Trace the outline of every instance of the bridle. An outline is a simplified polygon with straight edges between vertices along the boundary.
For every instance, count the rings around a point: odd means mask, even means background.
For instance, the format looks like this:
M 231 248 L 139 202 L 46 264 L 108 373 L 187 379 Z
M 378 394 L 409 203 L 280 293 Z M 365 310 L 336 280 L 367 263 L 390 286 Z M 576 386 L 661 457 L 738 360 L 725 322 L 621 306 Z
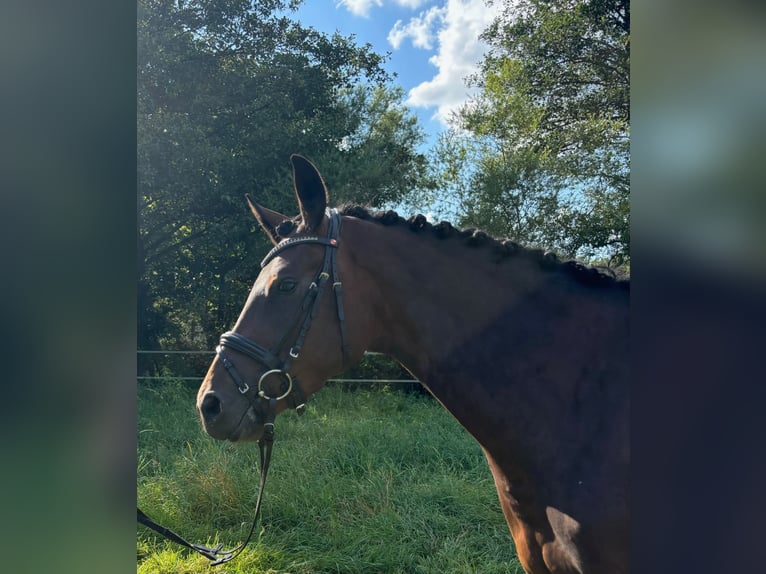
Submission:
M 262 498 L 269 466 L 274 438 L 274 422 L 276 415 L 276 402 L 290 398 L 293 407 L 299 415 L 305 411 L 305 395 L 296 376 L 289 374 L 293 361 L 299 357 L 323 292 L 330 278 L 335 296 L 344 368 L 348 363 L 350 348 L 348 341 L 342 295 L 342 287 L 337 268 L 337 253 L 342 216 L 334 209 L 329 207 L 326 212 L 329 219 L 327 237 L 311 235 L 293 237 L 282 240 L 265 256 L 260 265 L 261 269 L 286 249 L 304 244 L 317 244 L 325 246 L 323 263 L 315 279 L 310 285 L 301 305 L 301 313 L 273 351 L 242 335 L 231 331 L 222 334 L 216 349 L 216 354 L 241 394 L 248 398 L 254 410 L 266 411 L 263 436 L 258 442 L 260 453 L 260 482 L 254 517 L 247 539 L 235 549 L 224 551 L 221 543 L 213 548 L 189 543 L 175 533 L 153 521 L 138 508 L 138 521 L 173 541 L 198 552 L 212 561 L 211 565 L 222 564 L 235 558 L 249 543 L 259 516 Z M 267 371 L 261 375 L 256 385 L 251 386 L 242 378 L 232 362 L 224 353 L 224 349 L 231 349 L 267 367 Z M 273 375 L 282 378 L 277 396 L 269 396 L 263 386 L 265 381 Z M 284 360 L 280 358 L 285 349 L 285 342 L 299 325 L 298 336 L 290 347 Z
M 232 331 L 222 334 L 216 352 L 223 365 L 241 393 L 253 401 L 253 392 L 257 399 L 269 401 L 272 397 L 267 394 L 263 387 L 264 380 L 276 375 L 282 378 L 280 393 L 273 398 L 277 401 L 290 397 L 294 408 L 301 415 L 305 407 L 305 396 L 297 379 L 290 374 L 291 363 L 299 357 L 323 292 L 332 274 L 333 290 L 335 294 L 344 366 L 347 362 L 349 351 L 342 297 L 342 284 L 339 279 L 337 264 L 337 252 L 341 223 L 341 218 L 336 209 L 327 209 L 329 221 L 327 237 L 312 236 L 299 236 L 285 239 L 279 243 L 265 256 L 260 265 L 261 269 L 285 250 L 303 244 L 320 244 L 326 247 L 322 265 L 315 279 L 310 285 L 301 305 L 302 315 L 298 317 L 297 321 L 284 335 L 274 351 L 264 347 L 254 341 Z M 231 360 L 224 353 L 225 348 L 236 351 L 264 365 L 269 369 L 261 375 L 254 391 L 239 374 Z M 278 358 L 283 352 L 287 338 L 299 324 L 300 329 L 284 360 Z

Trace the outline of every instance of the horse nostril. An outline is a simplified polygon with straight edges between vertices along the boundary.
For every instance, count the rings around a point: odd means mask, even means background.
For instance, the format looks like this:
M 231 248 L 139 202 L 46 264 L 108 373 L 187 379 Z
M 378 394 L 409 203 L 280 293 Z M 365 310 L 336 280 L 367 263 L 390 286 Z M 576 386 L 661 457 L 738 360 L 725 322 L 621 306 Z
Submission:
M 213 420 L 221 411 L 221 401 L 212 393 L 207 393 L 204 397 L 200 409 L 201 413 L 204 419 L 209 422 Z

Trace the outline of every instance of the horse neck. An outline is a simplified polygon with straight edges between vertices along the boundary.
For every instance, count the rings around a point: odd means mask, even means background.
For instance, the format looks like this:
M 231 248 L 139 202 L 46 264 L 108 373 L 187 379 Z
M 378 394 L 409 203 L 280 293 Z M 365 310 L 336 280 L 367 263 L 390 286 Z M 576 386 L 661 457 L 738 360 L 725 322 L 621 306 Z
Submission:
M 561 273 L 546 271 L 532 257 L 512 256 L 498 264 L 492 261 L 491 249 L 466 247 L 459 239 L 439 239 L 429 232 L 414 233 L 402 225 L 385 226 L 368 221 L 349 227 L 357 265 L 362 266 L 376 292 L 371 296 L 376 335 L 366 348 L 393 356 L 418 378 L 485 447 L 491 440 L 494 420 L 506 433 L 510 407 L 519 426 L 551 413 L 541 412 L 555 403 L 572 401 L 577 385 L 587 378 L 587 368 L 599 371 L 599 357 L 604 355 L 604 342 L 617 331 L 612 352 L 619 357 L 624 351 L 626 315 L 613 312 L 598 293 L 583 288 Z M 471 428 L 478 412 L 486 416 L 480 429 Z M 565 369 L 572 369 L 575 375 L 570 377 Z M 484 431 L 489 437 L 476 436 Z
M 348 226 L 346 244 L 360 251 L 354 255 L 354 265 L 363 268 L 369 285 L 374 285 L 374 294 L 370 297 L 373 308 L 376 336 L 367 349 L 392 355 L 422 380 L 447 359 L 460 355 L 482 338 L 485 331 L 495 325 L 504 310 L 536 289 L 545 278 L 537 263 L 522 259 L 495 264 L 490 259 L 489 249 L 467 248 L 458 239 L 439 239 L 427 232 L 414 233 L 402 225 L 385 226 L 370 222 L 351 220 L 355 223 Z

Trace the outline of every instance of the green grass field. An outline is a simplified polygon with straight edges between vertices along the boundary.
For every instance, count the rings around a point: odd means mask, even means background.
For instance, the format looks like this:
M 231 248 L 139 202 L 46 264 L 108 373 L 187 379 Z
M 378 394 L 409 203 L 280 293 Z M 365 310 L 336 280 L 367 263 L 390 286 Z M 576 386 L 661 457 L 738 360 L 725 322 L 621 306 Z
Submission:
M 212 572 L 241 573 L 522 573 L 499 505 L 493 481 L 479 446 L 435 400 L 388 389 L 346 391 L 332 386 L 312 397 L 305 415 L 299 418 L 291 411 L 280 415 L 276 422 L 276 436 L 262 514 L 263 524 L 248 547 L 233 562 L 211 569 L 207 559 L 168 542 L 141 526 L 138 531 L 138 572 L 143 574 Z M 173 382 L 138 385 L 138 504 L 149 516 L 195 543 L 223 542 L 226 549 L 238 545 L 249 530 L 258 483 L 258 450 L 256 445 L 217 442 L 202 432 L 194 406 L 196 388 Z

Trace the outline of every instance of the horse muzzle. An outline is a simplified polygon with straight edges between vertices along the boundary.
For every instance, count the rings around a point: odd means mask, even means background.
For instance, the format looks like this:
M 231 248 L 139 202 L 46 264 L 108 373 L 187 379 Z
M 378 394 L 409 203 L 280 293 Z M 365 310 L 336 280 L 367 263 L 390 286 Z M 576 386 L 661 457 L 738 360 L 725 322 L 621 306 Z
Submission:
M 197 400 L 197 407 L 204 431 L 215 439 L 235 442 L 240 441 L 256 441 L 261 438 L 267 413 L 257 412 L 254 405 L 237 401 L 237 405 L 227 407 L 226 399 L 221 397 L 214 391 L 207 391 Z

